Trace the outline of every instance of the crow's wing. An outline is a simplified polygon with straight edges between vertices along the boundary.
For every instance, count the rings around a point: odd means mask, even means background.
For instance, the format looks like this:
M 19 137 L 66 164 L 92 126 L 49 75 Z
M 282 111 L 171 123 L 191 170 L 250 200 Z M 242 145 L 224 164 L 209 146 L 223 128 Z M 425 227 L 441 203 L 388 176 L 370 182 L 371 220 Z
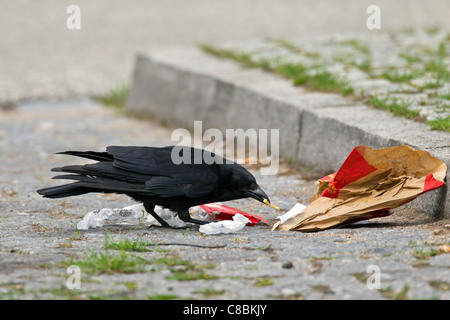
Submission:
M 191 152 L 192 159 L 191 163 L 187 163 L 175 164 L 172 160 L 172 152 L 173 146 L 161 148 L 145 147 L 133 147 L 111 146 L 107 148 L 107 153 L 113 156 L 113 167 L 129 172 L 132 175 L 137 174 L 146 176 L 145 189 L 153 193 L 162 197 L 187 196 L 193 198 L 202 196 L 211 192 L 218 186 L 219 178 L 218 173 L 214 170 L 212 166 L 205 163 L 197 164 L 193 164 L 194 148 L 186 147 L 182 152 Z

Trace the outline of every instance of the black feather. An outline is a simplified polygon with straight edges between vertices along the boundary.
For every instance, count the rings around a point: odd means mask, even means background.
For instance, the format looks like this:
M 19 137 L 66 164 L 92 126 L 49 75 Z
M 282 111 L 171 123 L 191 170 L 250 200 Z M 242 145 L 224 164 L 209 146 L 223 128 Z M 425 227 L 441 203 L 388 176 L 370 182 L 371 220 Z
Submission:
M 99 161 L 112 161 L 113 159 L 111 155 L 106 152 L 101 152 L 85 151 L 87 152 L 81 151 L 66 151 L 64 152 L 59 152 L 55 154 L 58 154 L 71 155 L 89 159 Z

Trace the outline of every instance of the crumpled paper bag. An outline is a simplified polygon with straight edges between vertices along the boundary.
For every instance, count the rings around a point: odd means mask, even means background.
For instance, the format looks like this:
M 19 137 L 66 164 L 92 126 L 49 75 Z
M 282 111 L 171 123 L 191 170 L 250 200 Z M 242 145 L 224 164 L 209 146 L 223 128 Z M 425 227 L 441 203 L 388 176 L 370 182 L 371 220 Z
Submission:
M 447 168 L 443 161 L 431 156 L 427 151 L 417 150 L 405 146 L 377 149 L 365 146 L 358 146 L 353 150 L 337 172 L 319 180 L 319 190 L 310 200 L 310 204 L 301 212 L 282 222 L 278 222 L 274 225 L 273 230 L 316 231 L 382 216 L 389 215 L 389 209 L 395 208 L 412 200 L 421 194 L 443 186 Z

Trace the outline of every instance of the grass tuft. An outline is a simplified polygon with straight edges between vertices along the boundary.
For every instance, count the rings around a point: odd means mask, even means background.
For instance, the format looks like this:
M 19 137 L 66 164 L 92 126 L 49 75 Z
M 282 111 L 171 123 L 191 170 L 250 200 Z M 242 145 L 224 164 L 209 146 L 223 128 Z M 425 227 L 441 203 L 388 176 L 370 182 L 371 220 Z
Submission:
M 408 82 L 415 78 L 417 78 L 421 74 L 417 71 L 411 70 L 407 70 L 401 71 L 397 69 L 393 68 L 391 69 L 385 70 L 381 73 L 380 77 L 393 82 Z
M 103 252 L 97 252 L 89 251 L 80 259 L 73 258 L 61 262 L 62 265 L 66 267 L 71 265 L 75 265 L 81 268 L 84 273 L 97 275 L 99 274 L 126 273 L 144 272 L 148 261 L 144 259 L 128 253 L 122 250 L 119 254 L 112 254 L 108 251 Z
M 450 115 L 445 118 L 440 118 L 433 120 L 429 120 L 425 122 L 434 130 L 438 130 L 443 131 L 450 132 Z
M 374 95 L 368 97 L 368 101 L 374 108 L 390 111 L 393 115 L 397 116 L 401 116 L 409 119 L 416 118 L 420 116 L 419 110 L 414 110 L 410 109 L 411 103 L 399 100 L 399 99 L 387 97 L 383 98 Z
M 104 95 L 99 97 L 98 100 L 103 104 L 109 106 L 115 107 L 118 112 L 124 112 L 126 105 L 127 98 L 129 93 L 129 89 L 128 85 L 124 84 L 123 84 L 115 88 L 112 88 L 109 92 Z
M 340 79 L 336 76 L 326 71 L 315 74 L 309 77 L 306 83 L 308 87 L 314 90 L 326 91 L 331 92 L 338 92 L 344 95 L 354 94 L 354 90 L 349 83 Z

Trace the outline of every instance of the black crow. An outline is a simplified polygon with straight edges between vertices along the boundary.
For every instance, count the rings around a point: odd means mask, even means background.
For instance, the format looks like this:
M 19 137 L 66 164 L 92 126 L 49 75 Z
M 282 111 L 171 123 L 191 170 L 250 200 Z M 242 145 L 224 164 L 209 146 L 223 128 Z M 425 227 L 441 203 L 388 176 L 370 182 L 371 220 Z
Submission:
M 253 175 L 240 165 L 205 150 L 188 147 L 173 146 L 163 147 L 109 146 L 106 152 L 80 151 L 66 151 L 57 154 L 73 155 L 97 161 L 96 163 L 81 165 L 71 165 L 52 169 L 53 172 L 63 172 L 72 174 L 57 175 L 53 179 L 71 179 L 77 182 L 38 190 L 37 192 L 47 198 L 60 198 L 79 195 L 93 192 L 126 194 L 137 201 L 142 202 L 146 211 L 154 217 L 164 227 L 170 226 L 154 212 L 155 204 L 171 210 L 177 212 L 180 219 L 186 222 L 202 224 L 207 222 L 192 219 L 189 214 L 188 209 L 193 206 L 214 202 L 226 201 L 249 197 L 279 209 L 270 203 L 268 196 L 258 185 Z

